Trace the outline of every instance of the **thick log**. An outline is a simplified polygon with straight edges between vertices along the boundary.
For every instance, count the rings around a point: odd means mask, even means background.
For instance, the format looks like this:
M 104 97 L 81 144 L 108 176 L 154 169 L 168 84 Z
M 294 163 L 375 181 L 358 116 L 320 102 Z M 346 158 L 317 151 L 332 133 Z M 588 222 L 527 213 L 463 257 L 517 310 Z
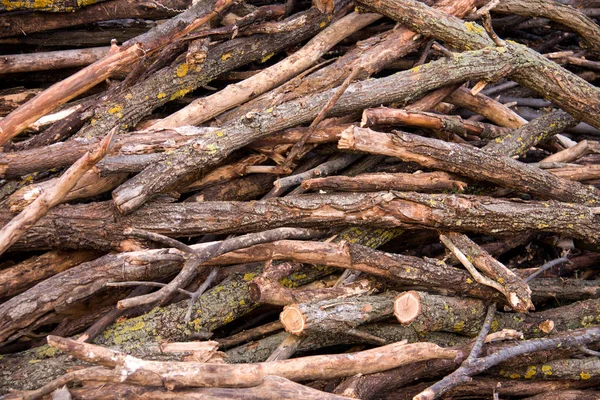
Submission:
M 215 202 L 166 204 L 157 202 L 144 207 L 137 212 L 126 216 L 119 215 L 110 202 L 57 206 L 25 233 L 23 239 L 15 244 L 13 249 L 80 248 L 113 249 L 129 245 L 122 230 L 134 226 L 141 229 L 174 237 L 195 236 L 210 233 L 240 233 L 284 226 L 300 226 L 327 227 L 357 225 L 374 225 L 384 228 L 428 228 L 500 235 L 530 232 L 556 232 L 593 243 L 600 243 L 600 234 L 597 229 L 598 219 L 593 208 L 571 203 L 503 200 L 479 196 L 467 196 L 405 192 L 377 192 L 365 194 L 300 195 L 290 198 L 270 199 L 247 203 L 241 202 Z M 0 211 L 0 222 L 5 223 L 13 216 L 6 211 Z
M 300 336 L 327 332 L 335 335 L 353 329 L 362 324 L 385 318 L 392 315 L 393 311 L 392 300 L 397 293 L 390 292 L 375 296 L 362 296 L 343 299 L 337 299 L 289 305 L 285 307 L 280 315 L 280 320 L 287 332 Z

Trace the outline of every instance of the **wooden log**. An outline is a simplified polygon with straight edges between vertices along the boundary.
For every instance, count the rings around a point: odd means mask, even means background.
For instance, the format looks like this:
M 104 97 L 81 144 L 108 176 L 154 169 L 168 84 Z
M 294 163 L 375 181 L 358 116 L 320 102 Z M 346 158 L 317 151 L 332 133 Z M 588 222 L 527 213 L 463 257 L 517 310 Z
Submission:
M 57 251 L 52 251 L 38 256 L 34 256 L 23 261 L 13 266 L 0 271 L 0 292 L 5 300 L 18 294 L 28 289 L 37 283 L 92 259 L 100 254 L 92 251 L 77 251 L 73 252 Z
M 252 300 L 258 303 L 263 303 L 284 306 L 288 306 L 294 303 L 303 303 L 312 302 L 330 299 L 336 299 L 364 295 L 372 293 L 376 288 L 376 284 L 369 280 L 359 280 L 346 285 L 318 288 L 313 289 L 305 288 L 292 289 L 286 287 L 280 283 L 263 277 L 259 277 L 252 280 L 249 284 L 250 293 Z
M 359 191 L 398 190 L 404 191 L 433 192 L 440 192 L 450 190 L 463 191 L 468 184 L 460 177 L 443 172 L 432 172 L 415 174 L 403 173 L 377 173 L 363 174 L 352 177 L 342 176 L 333 176 L 329 177 L 308 179 L 302 182 L 302 188 L 306 190 L 325 190 L 351 192 Z
M 72 50 L 64 50 L 49 52 L 41 52 L 28 54 L 8 55 L 4 55 L 0 56 L 0 74 L 6 74 L 22 72 L 29 72 L 67 68 L 86 66 L 97 61 L 106 55 L 110 48 L 108 47 L 97 47 L 93 48 Z
M 381 295 L 371 296 L 362 296 L 343 299 L 336 299 L 289 305 L 285 307 L 280 315 L 280 319 L 286 331 L 295 335 L 307 335 L 325 332 L 336 334 L 350 330 L 360 325 L 390 316 L 393 312 L 392 299 L 397 295 L 393 292 L 387 292 Z
M 142 383 L 154 386 L 165 386 L 171 390 L 180 387 L 226 387 L 255 386 L 261 383 L 265 376 L 276 375 L 292 380 L 326 379 L 363 373 L 371 373 L 392 368 L 411 362 L 439 358 L 453 358 L 457 356 L 457 351 L 444 349 L 429 343 L 403 344 L 393 344 L 353 354 L 352 359 L 342 355 L 329 355 L 298 358 L 291 360 L 276 361 L 259 364 L 236 365 L 193 363 L 168 363 L 136 359 L 128 355 L 127 361 L 124 354 L 96 345 L 86 344 L 63 338 L 52 336 L 48 338 L 50 344 L 80 359 L 112 366 L 125 366 L 134 361 L 138 367 L 135 372 L 127 373 L 123 381 Z M 157 379 L 151 375 L 155 375 L 161 379 Z
M 210 233 L 239 233 L 284 226 L 309 226 L 320 227 L 375 225 L 384 228 L 430 228 L 500 235 L 528 232 L 556 232 L 592 243 L 600 242 L 600 235 L 596 229 L 597 217 L 593 208 L 571 203 L 504 200 L 480 196 L 425 194 L 410 192 L 376 192 L 372 193 L 309 195 L 294 196 L 288 199 L 269 199 L 249 203 L 239 202 L 167 203 L 156 202 L 130 215 L 120 216 L 110 202 L 57 206 L 25 233 L 23 240 L 16 243 L 12 249 L 82 248 L 111 249 L 129 245 L 122 233 L 125 228 L 135 226 L 141 229 L 174 237 L 195 236 Z M 0 212 L 0 222 L 5 223 L 13 216 L 5 210 Z
M 436 139 L 424 138 L 420 136 L 403 132 L 397 132 L 393 135 L 373 131 L 369 129 L 353 127 L 346 130 L 341 135 L 338 148 L 356 150 L 398 157 L 405 161 L 412 161 L 428 167 L 441 169 L 449 172 L 461 174 L 473 179 L 486 180 L 511 189 L 533 194 L 542 198 L 593 205 L 600 201 L 600 193 L 597 189 L 559 178 L 538 168 L 532 167 L 508 157 L 500 158 L 469 146 L 444 142 Z M 448 154 L 453 154 L 452 158 L 448 159 Z
M 394 300 L 394 315 L 401 324 L 410 324 L 417 316 L 421 314 L 421 303 L 420 298 L 418 292 L 414 291 L 409 291 L 401 294 L 397 296 Z
M 488 139 L 507 135 L 511 129 L 474 121 L 465 120 L 458 116 L 451 116 L 418 111 L 411 111 L 381 107 L 364 110 L 361 122 L 361 127 L 371 127 L 379 125 L 396 125 L 413 126 L 431 129 L 443 130 L 455 133 L 462 137 L 466 137 L 467 134 L 477 136 Z

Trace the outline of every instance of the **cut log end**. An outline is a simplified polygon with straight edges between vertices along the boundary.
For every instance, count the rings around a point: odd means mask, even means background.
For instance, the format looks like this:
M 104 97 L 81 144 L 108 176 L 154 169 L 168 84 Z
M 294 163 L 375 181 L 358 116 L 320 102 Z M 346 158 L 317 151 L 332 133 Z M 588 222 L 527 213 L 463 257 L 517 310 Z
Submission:
M 284 308 L 284 309 L 280 315 L 280 319 L 286 331 L 292 334 L 296 335 L 300 335 L 304 330 L 306 323 L 306 317 L 296 305 L 291 305 Z
M 346 129 L 340 134 L 338 144 L 338 148 L 343 149 L 345 149 L 352 148 L 354 144 L 354 126 L 351 126 Z
M 409 291 L 401 294 L 397 296 L 394 302 L 394 314 L 397 319 L 401 324 L 406 325 L 412 322 L 416 317 L 420 315 L 421 311 L 421 306 L 420 297 L 418 293 L 414 291 Z

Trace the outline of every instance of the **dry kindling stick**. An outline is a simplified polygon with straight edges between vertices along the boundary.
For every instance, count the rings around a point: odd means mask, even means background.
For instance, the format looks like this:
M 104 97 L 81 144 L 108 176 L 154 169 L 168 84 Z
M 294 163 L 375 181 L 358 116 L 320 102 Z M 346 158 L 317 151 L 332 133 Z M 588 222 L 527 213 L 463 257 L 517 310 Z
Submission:
M 441 358 L 455 359 L 460 351 L 442 348 L 432 343 L 401 344 L 397 343 L 351 354 L 310 356 L 288 360 L 241 365 L 188 362 L 166 362 L 142 360 L 108 348 L 50 335 L 47 340 L 50 345 L 81 360 L 106 366 L 120 368 L 122 381 L 147 385 L 165 387 L 170 390 L 182 387 L 249 387 L 261 384 L 265 376 L 272 375 L 280 376 L 294 381 L 324 379 L 328 379 L 358 374 L 369 374 L 397 367 L 411 362 Z
M 110 150 L 116 129 L 113 129 L 98 145 L 95 149 L 87 153 L 72 165 L 60 178 L 53 187 L 46 190 L 32 203 L 27 207 L 0 230 L 0 254 L 2 254 L 13 244 L 18 241 L 25 232 L 41 218 L 53 207 L 61 202 L 61 201 L 77 183 L 82 176 L 99 161 L 103 158 L 106 153 Z

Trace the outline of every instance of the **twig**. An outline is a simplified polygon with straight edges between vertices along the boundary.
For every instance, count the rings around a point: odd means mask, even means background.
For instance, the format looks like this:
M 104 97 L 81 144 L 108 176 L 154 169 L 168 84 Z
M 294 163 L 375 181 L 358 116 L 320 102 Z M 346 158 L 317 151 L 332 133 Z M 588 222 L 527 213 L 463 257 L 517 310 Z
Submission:
M 187 322 L 191 321 L 191 317 L 193 308 L 193 306 L 197 300 L 209 287 L 214 281 L 218 275 L 219 268 L 213 267 L 209 274 L 202 284 L 197 288 L 197 290 L 192 293 L 188 292 L 190 296 L 189 304 L 184 321 Z
M 4 253 L 9 247 L 20 239 L 23 234 L 41 218 L 53 207 L 60 203 L 61 201 L 77 183 L 82 176 L 99 161 L 102 159 L 112 146 L 116 128 L 114 128 L 98 145 L 93 151 L 89 151 L 78 160 L 65 172 L 51 189 L 44 192 L 32 203 L 26 207 L 23 211 L 2 228 L 0 232 L 0 255 Z
M 493 29 L 491 18 L 489 11 L 486 11 L 481 15 L 482 19 L 482 23 L 487 33 L 497 46 L 501 47 L 505 47 L 506 46 L 506 42 L 497 36 Z
M 537 271 L 528 276 L 525 280 L 525 282 L 529 282 L 530 281 L 547 270 L 555 266 L 568 261 L 567 255 L 566 255 L 562 257 L 548 262 L 539 267 Z
M 194 249 L 175 239 L 156 233 L 134 228 L 128 228 L 123 231 L 124 235 L 140 238 L 159 243 L 166 246 L 175 248 L 186 253 L 195 253 Z
M 346 90 L 350 84 L 362 70 L 362 68 L 355 68 L 346 79 L 329 100 L 317 115 L 309 127 L 309 128 L 289 152 L 285 162 L 284 166 L 289 168 L 303 148 L 306 142 L 313 132 L 318 124 L 324 120 L 327 115 L 331 110 L 338 100 Z
M 181 271 L 169 284 L 157 291 L 144 296 L 128 299 L 121 300 L 118 304 L 118 308 L 131 308 L 139 305 L 148 304 L 165 301 L 180 288 L 188 284 L 198 272 L 198 266 L 213 258 L 231 251 L 252 246 L 257 244 L 292 238 L 311 238 L 321 233 L 319 231 L 307 229 L 285 228 L 278 228 L 272 230 L 244 235 L 213 244 L 194 253 L 188 257 Z
M 438 397 L 450 389 L 463 383 L 470 382 L 472 374 L 470 370 L 471 364 L 476 361 L 481 351 L 487 335 L 490 329 L 496 310 L 496 303 L 492 303 L 488 308 L 484 322 L 480 331 L 467 358 L 458 369 L 441 380 L 423 391 L 413 398 L 415 400 L 430 400 Z

